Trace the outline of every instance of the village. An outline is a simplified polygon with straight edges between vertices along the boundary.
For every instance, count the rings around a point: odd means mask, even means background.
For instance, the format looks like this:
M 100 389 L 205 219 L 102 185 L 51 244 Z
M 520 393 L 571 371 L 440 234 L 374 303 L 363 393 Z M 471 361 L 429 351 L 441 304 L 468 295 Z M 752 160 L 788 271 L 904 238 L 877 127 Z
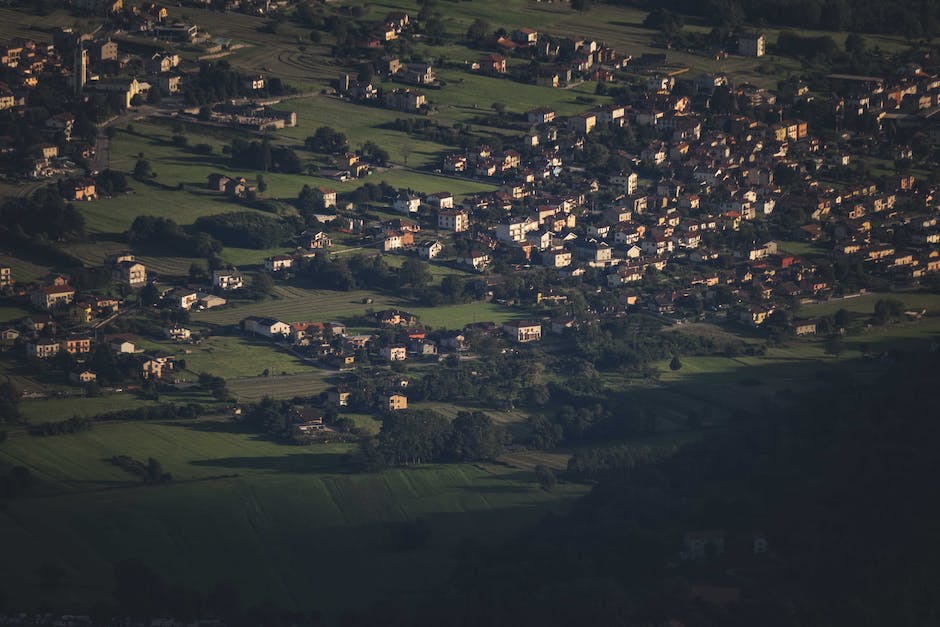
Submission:
M 861 179 L 854 171 L 852 145 L 860 129 L 906 128 L 912 144 L 935 136 L 940 77 L 928 68 L 909 64 L 893 77 L 827 76 L 834 91 L 823 101 L 802 81 L 789 79 L 770 91 L 716 72 L 690 76 L 687 68 L 667 63 L 668 54 L 632 57 L 591 38 L 559 37 L 526 28 L 477 33 L 481 56 L 466 71 L 558 90 L 586 80 L 617 94 L 616 102 L 564 116 L 548 105 L 512 114 L 493 108 L 493 124 L 514 131 L 495 148 L 471 135 L 462 141 L 467 149 L 443 154 L 431 173 L 491 184 L 499 191 L 459 195 L 392 188 L 360 207 L 345 193 L 320 184 L 310 189 L 314 209 L 290 251 L 267 257 L 256 271 L 288 284 L 322 257 L 336 259 L 334 238 L 377 255 L 407 256 L 472 276 L 474 298 L 489 300 L 511 274 L 529 282 L 536 271 L 540 288 L 517 301 L 554 308 L 539 318 L 526 315 L 490 327 L 514 344 L 540 343 L 543 332 L 572 334 L 600 319 L 643 313 L 669 325 L 705 321 L 802 337 L 822 333 L 815 319 L 799 315 L 800 306 L 867 291 L 916 289 L 940 274 L 940 239 L 933 183 L 902 172 Z M 124 53 L 105 31 L 92 37 L 60 28 L 48 44 L 20 38 L 2 47 L 2 108 L 30 121 L 29 133 L 3 139 L 7 176 L 58 177 L 56 188 L 65 202 L 104 202 L 98 188 L 113 187 L 114 177 L 92 169 L 98 138 L 82 110 L 36 108 L 30 99 L 41 84 L 116 113 L 178 97 L 196 75 L 184 71 L 172 45 L 145 58 Z M 10 266 L 2 268 L 4 294 L 38 312 L 3 329 L 3 347 L 20 349 L 27 359 L 52 361 L 62 352 L 72 357 L 63 375 L 80 387 L 95 382 L 96 374 L 86 361 L 98 344 L 134 356 L 133 379 L 179 383 L 172 354 L 140 352 L 126 335 L 108 333 L 113 321 L 138 315 L 143 300 L 162 309 L 162 339 L 187 343 L 201 334 L 186 327 L 189 312 L 224 307 L 246 287 L 245 276 L 234 266 L 213 269 L 200 283 L 158 276 L 129 251 L 108 254 L 102 265 L 112 282 L 100 290 L 77 289 L 64 274 L 36 282 L 17 281 Z M 380 333 L 349 332 L 345 323 L 246 315 L 237 326 L 241 332 L 264 337 L 326 369 L 351 370 L 367 356 L 390 366 L 405 360 L 435 361 L 462 349 L 465 328 L 426 331 L 417 316 L 395 310 L 370 313 Z M 437 78 L 433 63 L 402 62 L 382 47 L 415 36 L 415 16 L 396 11 L 356 45 L 376 74 L 409 87 L 388 88 L 344 74 L 328 91 L 336 97 L 420 115 L 433 113 L 435 91 L 453 88 Z M 269 109 L 286 90 L 280 80 L 240 74 L 226 101 L 173 113 L 191 121 L 263 132 L 297 126 L 296 112 Z M 117 4 L 105 8 L 117 33 L 131 27 L 170 42 L 194 43 L 198 28 L 174 20 L 169 9 L 151 3 L 129 11 Z M 324 150 L 328 167 L 317 170 L 339 182 L 366 178 L 386 164 L 343 146 Z M 238 204 L 259 199 L 259 188 L 249 178 L 213 173 L 206 187 Z M 740 32 L 733 54 L 758 59 L 768 51 L 763 33 Z M 381 412 L 407 408 L 407 397 L 397 390 L 380 403 Z M 533 59 L 525 71 L 508 71 L 507 55 Z M 898 144 L 892 156 L 897 164 L 912 157 L 910 144 Z M 576 316 L 567 304 L 572 291 L 588 301 Z M 837 120 L 836 132 L 826 128 L 824 141 L 815 125 L 829 116 Z M 628 87 L 617 87 L 617 74 L 634 76 Z M 437 127 L 432 114 L 416 133 Z M 73 177 L 77 162 L 89 165 L 83 176 Z M 374 210 L 400 218 L 376 220 Z

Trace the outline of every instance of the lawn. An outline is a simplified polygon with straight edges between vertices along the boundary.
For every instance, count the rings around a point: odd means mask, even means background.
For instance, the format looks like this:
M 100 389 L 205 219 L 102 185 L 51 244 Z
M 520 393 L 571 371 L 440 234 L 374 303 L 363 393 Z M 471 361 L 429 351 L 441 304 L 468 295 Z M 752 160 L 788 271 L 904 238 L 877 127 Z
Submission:
M 0 514 L 0 531 L 7 540 L 0 586 L 9 594 L 29 605 L 67 607 L 104 597 L 111 591 L 110 563 L 128 556 L 139 556 L 173 581 L 205 590 L 217 581 L 234 579 L 247 603 L 268 599 L 282 606 L 331 612 L 347 606 L 359 606 L 387 595 L 409 595 L 428 590 L 449 573 L 458 543 L 467 536 L 489 544 L 536 520 L 541 513 L 585 492 L 583 487 L 562 484 L 551 494 L 538 489 L 532 472 L 489 464 L 432 466 L 362 475 L 343 473 L 339 464 L 349 445 L 290 447 L 241 431 L 236 423 L 197 422 L 182 424 L 141 424 L 101 425 L 86 433 L 50 438 L 12 438 L 0 446 L 0 464 L 28 465 L 54 495 L 12 501 Z M 120 453 L 144 460 L 155 456 L 174 477 L 172 485 L 142 488 L 134 478 L 103 460 Z M 414 551 L 393 550 L 387 523 L 424 517 L 432 529 L 428 547 Z M 67 571 L 65 586 L 52 592 L 41 588 L 33 575 L 37 565 L 46 561 L 62 565 Z

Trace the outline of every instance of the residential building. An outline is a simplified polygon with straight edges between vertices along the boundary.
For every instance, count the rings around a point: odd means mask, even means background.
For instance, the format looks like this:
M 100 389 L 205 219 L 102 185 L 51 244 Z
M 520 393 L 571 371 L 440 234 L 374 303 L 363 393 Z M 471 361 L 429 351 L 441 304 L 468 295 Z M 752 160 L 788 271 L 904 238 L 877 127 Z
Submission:
M 766 40 L 764 34 L 755 32 L 745 32 L 740 35 L 738 41 L 738 53 L 744 56 L 759 57 L 764 56 L 765 52 Z
M 290 269 L 294 266 L 294 258 L 286 255 L 276 255 L 266 258 L 264 261 L 264 265 L 265 269 L 271 272 L 278 272 Z
M 198 299 L 198 295 L 196 291 L 190 288 L 180 287 L 172 290 L 164 296 L 164 300 L 173 307 L 183 310 L 190 310 L 196 303 Z
M 51 358 L 57 355 L 61 349 L 61 345 L 55 340 L 47 338 L 43 338 L 27 343 L 27 354 L 31 357 L 39 359 L 46 359 Z
M 50 310 L 65 306 L 69 304 L 74 300 L 75 294 L 75 290 L 66 284 L 64 285 L 51 285 L 41 286 L 33 290 L 30 296 L 33 305 L 39 309 Z
M 432 260 L 438 257 L 443 250 L 444 247 L 439 240 L 428 240 L 421 243 L 418 247 L 418 253 L 420 258 L 427 260 Z
M 516 320 L 514 321 L 509 321 L 503 324 L 502 328 L 505 334 L 513 341 L 520 343 L 526 343 L 540 341 L 542 332 L 542 327 L 540 322 L 527 320 Z
M 408 397 L 403 394 L 397 393 L 393 393 L 386 396 L 386 407 L 388 411 L 395 411 L 406 410 L 408 407 Z
M 120 261 L 112 270 L 112 280 L 134 288 L 142 287 L 146 284 L 147 278 L 146 266 L 139 262 L 131 260 L 132 261 Z
M 407 350 L 405 346 L 400 344 L 394 344 L 392 345 L 384 346 L 379 349 L 379 356 L 383 359 L 390 362 L 399 361 L 403 361 L 407 359 Z
M 230 270 L 214 270 L 212 277 L 213 285 L 219 289 L 227 291 L 241 289 L 244 285 L 243 275 L 236 269 Z
M 469 213 L 461 209 L 443 209 L 438 214 L 438 228 L 454 232 L 461 232 L 466 231 L 469 227 Z

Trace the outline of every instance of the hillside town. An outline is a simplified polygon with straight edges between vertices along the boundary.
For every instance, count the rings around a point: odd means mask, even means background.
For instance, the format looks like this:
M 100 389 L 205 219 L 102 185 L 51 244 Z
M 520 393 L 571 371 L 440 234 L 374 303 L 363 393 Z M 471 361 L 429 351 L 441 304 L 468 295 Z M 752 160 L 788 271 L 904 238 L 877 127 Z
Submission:
M 310 189 L 309 227 L 295 233 L 293 248 L 265 259 L 262 269 L 278 283 L 291 281 L 333 254 L 333 239 L 386 255 L 404 255 L 479 277 L 468 281 L 470 298 L 492 300 L 514 274 L 524 282 L 512 301 L 523 307 L 517 320 L 489 326 L 514 343 L 540 342 L 543 332 L 570 333 L 597 320 L 640 311 L 669 325 L 702 320 L 801 336 L 832 331 L 799 314 L 799 306 L 874 289 L 906 289 L 935 282 L 940 266 L 940 240 L 934 182 L 905 173 L 904 164 L 935 137 L 940 78 L 930 66 L 909 63 L 883 78 L 835 74 L 826 77 L 827 93 L 792 79 L 769 91 L 720 73 L 689 74 L 688 68 L 669 64 L 667 54 L 632 57 L 591 38 L 558 37 L 526 28 L 499 35 L 479 32 L 480 59 L 466 71 L 556 88 L 591 80 L 615 102 L 563 117 L 548 105 L 522 112 L 491 111 L 490 123 L 509 132 L 488 138 L 461 137 L 462 150 L 442 154 L 433 174 L 495 185 L 499 191 L 461 195 L 388 188 L 364 204 L 323 185 Z M 180 96 L 210 70 L 183 64 L 172 46 L 146 57 L 125 53 L 111 34 L 141 30 L 168 42 L 208 41 L 195 27 L 172 20 L 172 10 L 153 4 L 127 11 L 116 4 L 108 28 L 91 36 L 59 28 L 48 43 L 20 37 L 2 46 L 2 108 L 22 122 L 18 137 L 3 137 L 5 175 L 57 180 L 55 188 L 65 202 L 98 202 L 114 191 L 114 174 L 95 171 L 96 118 L 176 98 L 177 114 L 197 122 L 261 131 L 296 126 L 296 112 L 269 109 L 264 98 L 286 90 L 280 80 L 238 74 L 232 100 L 187 109 Z M 3 289 L 38 312 L 3 331 L 3 340 L 20 346 L 30 359 L 51 360 L 62 352 L 74 358 L 67 376 L 80 385 L 96 379 L 85 359 L 95 342 L 134 356 L 137 378 L 173 379 L 173 356 L 139 353 L 128 340 L 107 335 L 109 323 L 135 314 L 140 289 L 165 310 L 163 334 L 175 341 L 194 341 L 173 316 L 224 306 L 247 286 L 235 267 L 215 268 L 200 281 L 158 276 L 129 252 L 109 255 L 103 266 L 114 282 L 100 290 L 77 289 L 61 274 L 36 283 L 17 281 L 10 267 L 3 267 Z M 400 312 L 374 313 L 375 327 L 393 327 L 392 334 L 347 335 L 343 323 L 247 316 L 238 327 L 244 332 L 268 338 L 326 368 L 348 369 L 366 357 L 390 364 L 407 359 L 437 360 L 445 350 L 459 350 L 465 329 L 426 331 L 417 317 Z M 401 122 L 406 133 L 442 133 L 422 89 L 447 90 L 431 63 L 403 62 L 388 53 L 373 54 L 375 72 L 409 87 L 390 89 L 343 75 L 334 89 L 338 96 L 420 115 Z M 325 150 L 332 167 L 321 171 L 340 182 L 366 177 L 385 162 L 344 147 Z M 382 51 L 387 42 L 415 36 L 416 18 L 394 11 L 358 48 Z M 211 174 L 207 189 L 241 203 L 259 199 L 259 189 L 248 177 Z M 897 171 L 876 176 L 856 161 L 875 142 L 890 145 Z M 738 34 L 736 54 L 761 58 L 767 49 L 763 34 L 749 31 Z M 530 60 L 527 71 L 507 72 L 507 56 Z M 42 99 L 46 89 L 69 95 L 54 105 Z M 575 291 L 587 302 L 575 312 L 568 302 Z M 401 218 L 375 219 L 382 212 Z

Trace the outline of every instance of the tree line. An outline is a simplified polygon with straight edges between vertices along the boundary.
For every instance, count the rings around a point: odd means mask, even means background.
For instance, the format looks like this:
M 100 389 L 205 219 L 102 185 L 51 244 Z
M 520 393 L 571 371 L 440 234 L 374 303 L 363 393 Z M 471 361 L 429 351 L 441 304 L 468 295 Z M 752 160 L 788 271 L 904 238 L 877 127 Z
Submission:
M 479 411 L 459 411 L 452 423 L 443 415 L 431 410 L 406 410 L 388 413 L 384 418 L 378 436 L 362 443 L 355 462 L 364 470 L 377 470 L 389 467 L 439 462 L 491 461 L 500 455 L 510 440 L 508 432 L 500 426 L 495 424 L 486 413 Z

